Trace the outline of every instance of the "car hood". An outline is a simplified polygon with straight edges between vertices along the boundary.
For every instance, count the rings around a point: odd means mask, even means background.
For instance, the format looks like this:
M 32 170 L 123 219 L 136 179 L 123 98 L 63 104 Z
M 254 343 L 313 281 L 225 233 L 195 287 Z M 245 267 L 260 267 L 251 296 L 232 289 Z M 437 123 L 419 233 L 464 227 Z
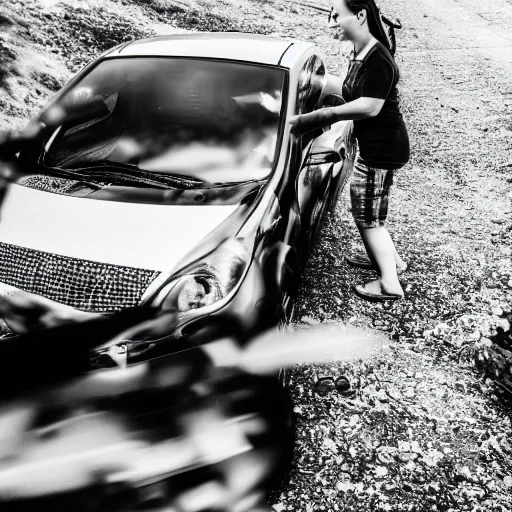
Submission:
M 11 185 L 7 191 L 1 211 L 0 228 L 0 242 L 11 245 L 77 259 L 162 272 L 172 271 L 184 256 L 200 244 L 201 240 L 214 230 L 227 232 L 229 237 L 241 226 L 247 206 L 238 204 L 222 205 L 162 205 L 106 201 L 62 195 L 29 188 L 21 185 Z

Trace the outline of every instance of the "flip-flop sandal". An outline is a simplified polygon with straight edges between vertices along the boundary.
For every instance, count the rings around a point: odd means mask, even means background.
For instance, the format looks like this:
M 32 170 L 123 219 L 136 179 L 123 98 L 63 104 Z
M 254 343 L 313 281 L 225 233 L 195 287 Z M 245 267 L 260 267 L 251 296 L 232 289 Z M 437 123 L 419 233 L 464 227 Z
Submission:
M 352 256 L 345 256 L 345 261 L 350 265 L 354 267 L 365 269 L 372 269 L 376 270 L 376 268 L 371 261 L 367 256 L 357 254 Z
M 346 262 L 350 265 L 357 268 L 374 270 L 378 271 L 378 269 L 371 261 L 366 255 L 359 255 L 357 254 L 352 256 L 345 256 Z M 408 263 L 407 265 L 406 261 L 404 266 L 399 268 L 397 266 L 397 275 L 400 275 L 406 272 L 408 268 Z
M 390 301 L 395 301 L 403 298 L 403 295 L 385 293 L 381 294 L 376 294 L 364 291 L 364 285 L 353 285 L 352 289 L 356 295 L 363 299 L 375 302 Z

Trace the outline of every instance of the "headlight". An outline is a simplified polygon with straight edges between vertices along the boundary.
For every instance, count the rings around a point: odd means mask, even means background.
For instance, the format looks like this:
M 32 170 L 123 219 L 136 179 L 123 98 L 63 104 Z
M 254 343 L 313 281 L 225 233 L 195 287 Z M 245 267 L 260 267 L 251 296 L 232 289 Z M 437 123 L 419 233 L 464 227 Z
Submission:
M 174 276 L 171 282 L 162 289 L 151 303 L 152 307 L 159 307 L 165 314 L 121 334 L 103 347 L 94 350 L 91 359 L 91 369 L 95 369 L 126 365 L 129 358 L 135 356 L 140 357 L 154 346 L 155 341 L 173 332 L 183 317 L 194 310 L 207 307 L 227 297 L 236 287 L 242 278 L 250 260 L 250 255 L 242 239 L 229 238 L 210 254 L 197 261 Z
M 163 311 L 172 310 L 183 312 L 208 306 L 226 297 L 235 287 L 242 277 L 248 263 L 250 256 L 242 240 L 230 238 L 226 240 L 211 254 L 182 271 L 171 284 L 162 290 L 156 300 L 157 305 L 161 305 Z

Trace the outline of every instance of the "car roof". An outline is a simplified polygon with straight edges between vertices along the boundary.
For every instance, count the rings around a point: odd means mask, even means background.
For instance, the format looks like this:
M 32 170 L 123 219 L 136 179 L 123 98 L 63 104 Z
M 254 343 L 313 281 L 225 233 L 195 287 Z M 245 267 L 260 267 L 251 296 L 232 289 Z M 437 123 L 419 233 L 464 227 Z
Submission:
M 184 57 L 214 59 L 222 59 L 288 67 L 293 66 L 294 61 L 307 49 L 314 45 L 305 42 L 264 35 L 232 32 L 195 32 L 191 33 L 160 36 L 138 40 L 124 44 L 108 54 L 108 57 L 149 56 Z

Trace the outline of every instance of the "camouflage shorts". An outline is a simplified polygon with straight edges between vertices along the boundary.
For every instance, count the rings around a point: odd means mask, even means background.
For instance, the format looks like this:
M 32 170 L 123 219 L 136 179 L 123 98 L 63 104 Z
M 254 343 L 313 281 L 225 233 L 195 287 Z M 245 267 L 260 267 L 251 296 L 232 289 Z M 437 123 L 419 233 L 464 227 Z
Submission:
M 393 183 L 393 170 L 389 170 L 371 167 L 367 166 L 356 160 L 351 180 L 350 189 L 352 212 L 356 225 L 363 228 L 370 228 L 383 226 L 386 220 L 388 212 L 388 203 L 390 188 Z

